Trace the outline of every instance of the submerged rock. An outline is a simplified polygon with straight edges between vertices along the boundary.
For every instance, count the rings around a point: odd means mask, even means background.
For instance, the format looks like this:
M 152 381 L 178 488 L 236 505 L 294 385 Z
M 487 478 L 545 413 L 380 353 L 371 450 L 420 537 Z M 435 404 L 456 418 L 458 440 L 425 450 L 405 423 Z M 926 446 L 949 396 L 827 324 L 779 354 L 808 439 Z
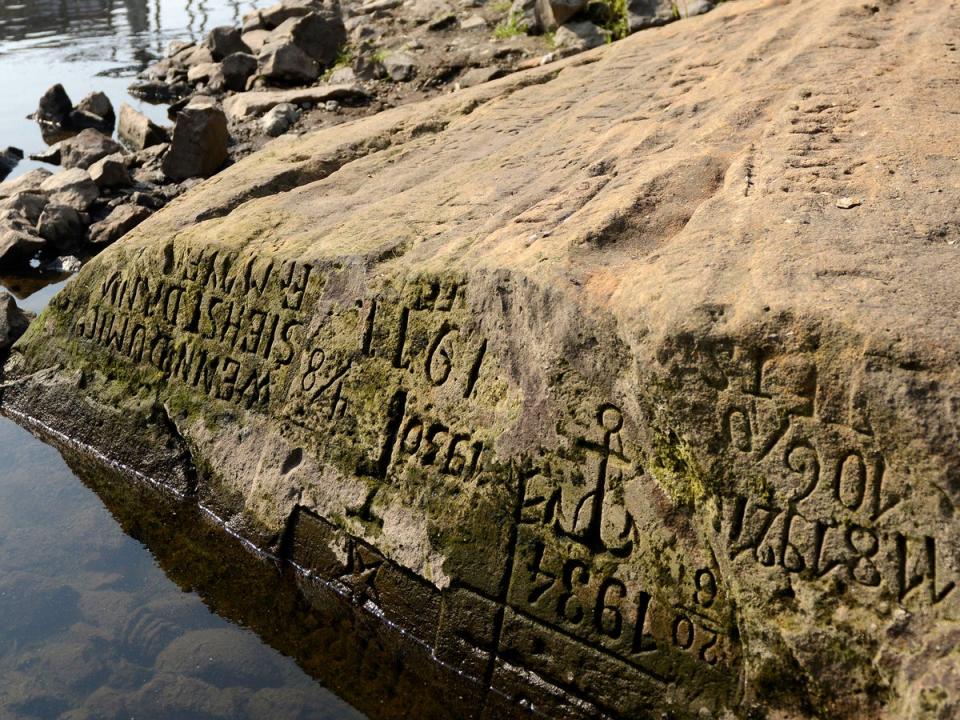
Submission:
M 651 31 L 567 60 L 308 135 L 276 141 L 170 204 L 89 263 L 58 297 L 6 364 L 3 401 L 200 500 L 251 542 L 320 576 L 418 641 L 437 659 L 476 681 L 473 715 L 565 718 L 925 718 L 957 716 L 960 660 L 952 650 L 960 625 L 960 478 L 959 170 L 946 154 L 960 143 L 960 101 L 949 56 L 960 8 L 935 0 L 865 5 L 859 0 L 827 3 L 721 3 L 689 36 L 672 29 Z

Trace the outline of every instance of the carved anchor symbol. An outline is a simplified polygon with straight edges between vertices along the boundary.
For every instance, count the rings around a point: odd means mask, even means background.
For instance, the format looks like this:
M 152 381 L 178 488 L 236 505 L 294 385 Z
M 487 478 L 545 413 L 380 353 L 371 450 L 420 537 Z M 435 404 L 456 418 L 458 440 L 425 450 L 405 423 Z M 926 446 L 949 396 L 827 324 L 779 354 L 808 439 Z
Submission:
M 584 495 L 579 501 L 573 514 L 573 520 L 569 529 L 563 527 L 559 513 L 554 513 L 556 533 L 585 546 L 596 554 L 607 552 L 617 557 L 627 557 L 631 552 L 634 545 L 629 533 L 636 526 L 632 517 L 622 506 L 612 504 L 609 492 L 616 483 L 622 485 L 622 470 L 611 470 L 611 459 L 625 463 L 629 462 L 623 452 L 619 433 L 623 425 L 623 415 L 614 405 L 606 404 L 598 408 L 597 419 L 604 432 L 603 440 L 599 443 L 581 439 L 576 442 L 579 447 L 599 454 L 599 459 L 594 489 Z M 623 527 L 610 542 L 604 537 L 610 535 L 609 525 L 618 521 L 609 517 L 616 512 L 623 512 Z M 560 503 L 560 491 L 553 498 L 554 503 Z

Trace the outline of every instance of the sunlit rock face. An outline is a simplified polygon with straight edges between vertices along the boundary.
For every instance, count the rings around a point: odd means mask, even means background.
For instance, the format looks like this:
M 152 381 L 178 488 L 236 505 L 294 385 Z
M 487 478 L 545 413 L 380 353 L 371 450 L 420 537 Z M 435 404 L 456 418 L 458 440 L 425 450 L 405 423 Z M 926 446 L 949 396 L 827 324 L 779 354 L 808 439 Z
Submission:
M 335 583 L 428 646 L 435 660 L 462 671 L 485 690 L 465 703 L 476 716 L 621 717 L 942 717 L 956 712 L 960 556 L 955 515 L 960 473 L 958 390 L 958 133 L 953 51 L 960 12 L 946 3 L 766 2 L 743 0 L 681 23 L 648 31 L 567 61 L 301 138 L 281 139 L 177 200 L 85 267 L 20 341 L 6 366 L 5 407 L 30 415 L 200 502 L 257 545 Z

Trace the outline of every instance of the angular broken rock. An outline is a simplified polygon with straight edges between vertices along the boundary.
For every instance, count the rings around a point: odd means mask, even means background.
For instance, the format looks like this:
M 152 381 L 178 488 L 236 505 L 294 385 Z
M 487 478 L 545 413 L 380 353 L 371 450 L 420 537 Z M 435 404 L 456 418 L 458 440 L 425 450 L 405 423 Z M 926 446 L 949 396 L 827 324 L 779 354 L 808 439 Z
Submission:
M 105 219 L 90 226 L 89 235 L 89 240 L 92 245 L 104 246 L 114 242 L 138 225 L 151 215 L 151 211 L 144 207 L 133 204 L 126 204 L 115 207 Z
M 40 192 L 46 194 L 52 203 L 67 205 L 79 211 L 86 211 L 99 196 L 99 190 L 86 170 L 79 168 L 73 168 L 50 176 L 39 185 Z
M 15 300 L 11 294 L 5 291 L 0 291 L 0 352 L 6 352 L 10 347 L 28 328 L 30 320 L 27 316 L 17 305 Z
M 40 188 L 43 182 L 54 173 L 44 168 L 36 168 L 25 173 L 13 179 L 0 184 L 0 199 L 10 197 L 22 192 L 37 192 Z
M 112 135 L 116 121 L 116 116 L 111 102 L 105 93 L 97 91 L 89 94 L 83 98 L 71 112 L 69 118 L 69 124 L 73 129 L 78 130 L 89 128 L 97 130 L 107 135 Z
M 125 103 L 121 105 L 118 132 L 118 137 L 133 150 L 142 150 L 148 147 L 161 144 L 169 141 L 169 135 L 166 129 L 156 124 L 143 114 Z
M 83 238 L 86 230 L 86 226 L 77 210 L 70 206 L 48 203 L 37 221 L 37 231 L 40 236 L 49 242 L 55 250 L 62 251 L 71 249 L 79 245 Z
M 26 267 L 27 263 L 45 247 L 46 243 L 28 225 L 12 222 L 8 210 L 0 218 L 0 270 L 7 271 L 16 271 Z
M 575 58 L 268 146 L 172 203 L 85 266 L 6 364 L 3 402 L 203 501 L 249 541 L 338 585 L 351 599 L 413 635 L 440 661 L 475 680 L 478 695 L 462 716 L 561 718 L 747 718 L 920 720 L 960 715 L 960 420 L 960 265 L 957 261 L 960 172 L 950 154 L 960 145 L 956 67 L 947 61 L 960 19 L 960 6 L 938 0 L 884 3 L 738 1 L 674 27 L 646 31 Z M 864 197 L 857 210 L 839 211 L 836 197 Z
M 690 17 L 708 12 L 714 8 L 715 3 L 710 0 L 648 0 L 628 0 L 627 7 L 627 16 L 629 31 L 633 32 L 653 26 L 666 24 L 675 20 Z
M 228 156 L 229 133 L 227 129 L 226 117 L 221 109 L 212 106 L 200 107 L 187 106 L 177 117 L 169 151 L 165 155 L 162 162 L 162 168 L 165 175 L 172 180 L 179 182 L 194 177 L 208 177 L 221 168 Z
M 241 91 L 245 89 L 248 78 L 256 71 L 258 64 L 256 56 L 244 52 L 237 52 L 224 58 L 220 70 L 226 90 Z
M 263 92 L 253 91 L 235 94 L 224 101 L 224 110 L 230 120 L 235 122 L 242 119 L 263 113 L 277 105 L 287 103 L 298 105 L 309 103 L 316 105 L 332 100 L 343 102 L 358 102 L 367 99 L 367 95 L 357 83 L 347 83 L 343 84 L 323 84 L 309 88 L 268 91 Z
M 320 71 L 318 64 L 304 51 L 289 41 L 271 41 L 264 45 L 258 55 L 258 75 L 268 80 L 283 83 L 309 83 L 314 81 L 319 77 Z
M 289 129 L 290 125 L 298 119 L 300 115 L 300 111 L 295 105 L 288 103 L 283 103 L 275 106 L 264 115 L 260 122 L 264 132 L 271 137 L 275 137 L 284 133 Z
M 94 129 L 85 129 L 76 135 L 59 143 L 60 164 L 66 169 L 75 168 L 87 169 L 94 163 L 102 158 L 122 151 L 122 147 L 116 142 L 99 131 Z
M 8 147 L 0 153 L 0 181 L 3 181 L 13 170 L 23 158 L 23 151 L 17 148 L 12 147 Z
M 302 17 L 296 17 L 286 20 L 272 32 L 266 44 L 289 43 L 295 45 L 315 61 L 322 69 L 333 65 L 341 48 L 347 41 L 346 29 L 340 15 L 332 14 L 311 13 Z
M 416 72 L 416 64 L 413 58 L 405 53 L 400 52 L 396 52 L 388 55 L 383 61 L 383 65 L 389 77 L 396 82 L 401 82 L 409 80 L 413 78 Z
M 220 62 L 229 55 L 236 53 L 250 53 L 250 48 L 243 42 L 240 30 L 231 26 L 221 26 L 213 29 L 205 39 L 204 44 L 210 51 L 214 61 Z
M 128 158 L 121 153 L 117 153 L 105 157 L 99 160 L 88 169 L 91 178 L 100 189 L 112 189 L 129 186 L 132 182 L 128 168 Z
M 12 210 L 17 212 L 24 216 L 29 223 L 36 223 L 48 201 L 44 195 L 38 193 L 22 192 L 0 201 L 0 210 Z
M 41 98 L 34 116 L 38 122 L 54 125 L 64 125 L 68 122 L 70 114 L 73 109 L 73 104 L 62 85 L 58 83 L 47 90 Z
M 570 22 L 556 30 L 554 41 L 555 45 L 558 49 L 581 51 L 601 46 L 610 41 L 610 33 L 589 21 Z

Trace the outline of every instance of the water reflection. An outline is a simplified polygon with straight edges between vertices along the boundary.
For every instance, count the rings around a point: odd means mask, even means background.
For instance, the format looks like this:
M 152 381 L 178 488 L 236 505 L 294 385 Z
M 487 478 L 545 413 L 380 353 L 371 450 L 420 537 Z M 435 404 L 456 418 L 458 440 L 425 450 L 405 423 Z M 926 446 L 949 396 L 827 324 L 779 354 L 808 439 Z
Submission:
M 482 688 L 434 661 L 429 650 L 323 585 L 258 558 L 225 533 L 191 503 L 185 503 L 77 453 L 69 447 L 58 446 L 65 462 L 87 488 L 94 492 L 124 532 L 147 547 L 166 576 L 189 596 L 170 594 L 144 564 L 144 548 L 112 536 L 100 552 L 82 552 L 81 568 L 92 577 L 92 587 L 79 587 L 61 579 L 30 580 L 42 601 L 20 616 L 16 632 L 23 641 L 46 650 L 40 663 L 61 674 L 60 693 L 50 698 L 48 688 L 26 702 L 36 708 L 41 701 L 52 707 L 80 701 L 97 718 L 127 717 L 124 712 L 152 718 L 360 718 L 356 708 L 373 718 L 469 718 L 483 703 Z M 255 632 L 261 641 L 292 659 L 306 672 L 352 705 L 353 709 L 316 686 L 305 686 L 282 660 L 249 634 L 188 608 L 198 598 L 218 615 Z M 45 546 L 62 546 L 55 534 L 87 530 L 84 523 L 62 526 L 64 512 L 44 510 L 31 523 Z M 92 623 L 100 625 L 92 638 L 64 648 L 64 639 Z M 83 654 L 92 662 L 74 678 L 56 663 L 64 664 Z M 63 486 L 53 507 L 73 499 L 80 491 Z M 104 603 L 99 620 L 89 618 L 92 606 Z M 190 708 L 176 703 L 184 692 L 190 693 Z M 0 670 L 6 658 L 0 645 Z
M 289 636 L 312 631 L 286 625 L 298 621 L 297 608 L 282 591 L 272 596 L 267 586 L 281 587 L 275 572 L 268 565 L 244 573 L 243 558 L 222 542 L 220 533 L 202 524 L 191 512 L 104 475 L 82 460 L 70 460 L 92 491 L 76 480 L 55 449 L 44 445 L 6 419 L 0 418 L 0 615 L 0 717 L 6 719 L 117 720 L 121 718 L 258 720 L 323 718 L 357 720 L 364 716 L 307 676 L 294 661 L 264 644 L 254 632 L 243 627 L 255 599 L 267 615 L 260 625 L 275 625 Z M 156 547 L 156 559 L 134 537 Z M 237 625 L 211 612 L 207 605 L 235 621 Z M 232 580 L 239 572 L 246 579 L 237 584 Z

